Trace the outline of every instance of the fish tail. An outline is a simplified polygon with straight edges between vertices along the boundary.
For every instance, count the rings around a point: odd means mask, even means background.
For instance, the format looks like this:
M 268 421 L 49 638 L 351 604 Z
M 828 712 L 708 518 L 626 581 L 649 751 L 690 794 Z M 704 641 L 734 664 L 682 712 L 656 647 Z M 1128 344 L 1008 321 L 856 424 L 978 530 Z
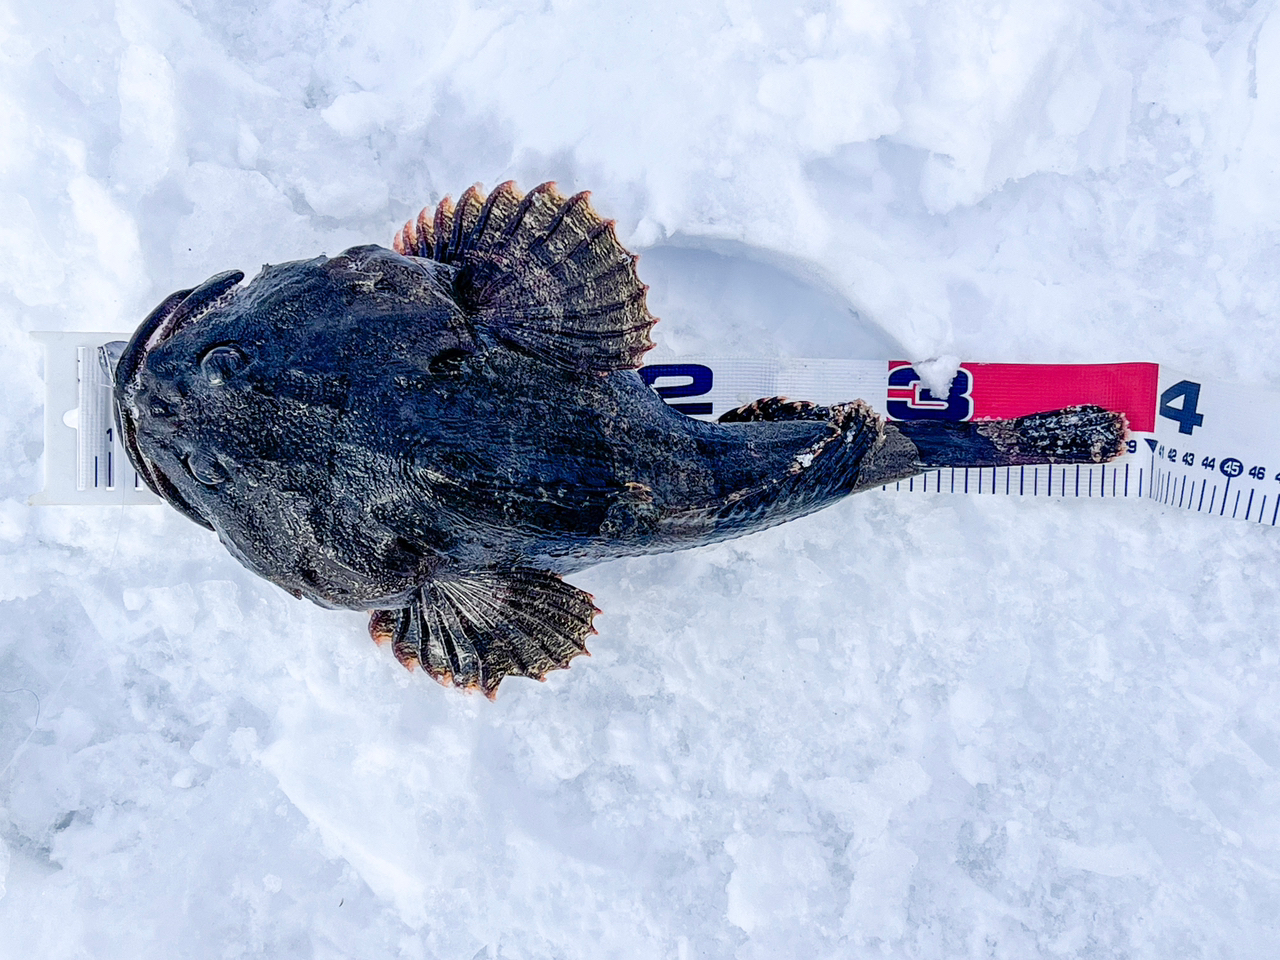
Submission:
M 946 467 L 982 467 L 1061 463 L 1099 464 L 1110 461 L 1124 452 L 1128 429 L 1126 416 L 1094 405 L 1079 405 L 1055 411 L 1034 414 L 1012 419 L 959 423 L 936 421 L 899 422 L 891 425 L 915 446 L 920 464 L 925 468 Z
M 1124 453 L 1128 427 L 1124 415 L 1095 406 L 1079 406 L 1012 419 L 963 423 L 937 421 L 889 422 L 862 401 L 826 406 L 774 397 L 755 401 L 720 417 L 720 424 L 744 424 L 734 435 L 745 445 L 738 456 L 725 457 L 725 463 L 747 462 L 765 464 L 750 482 L 727 484 L 731 492 L 712 502 L 666 516 L 662 525 L 669 538 L 707 540 L 734 537 L 811 513 L 854 493 L 887 485 L 941 467 L 982 467 L 1053 463 L 1104 463 Z M 784 456 L 762 457 L 760 438 L 805 435 L 807 439 Z M 806 433 L 788 421 L 809 421 L 814 428 Z
M 974 422 L 918 421 L 888 422 L 863 401 L 825 406 L 769 397 L 722 416 L 721 422 L 799 420 L 825 420 L 831 430 L 795 455 L 784 474 L 730 499 L 722 511 L 723 519 L 768 513 L 788 517 L 810 512 L 844 496 L 902 480 L 939 467 L 990 467 L 1058 463 L 1105 463 L 1124 453 L 1128 430 L 1125 415 L 1089 404 L 1011 419 Z

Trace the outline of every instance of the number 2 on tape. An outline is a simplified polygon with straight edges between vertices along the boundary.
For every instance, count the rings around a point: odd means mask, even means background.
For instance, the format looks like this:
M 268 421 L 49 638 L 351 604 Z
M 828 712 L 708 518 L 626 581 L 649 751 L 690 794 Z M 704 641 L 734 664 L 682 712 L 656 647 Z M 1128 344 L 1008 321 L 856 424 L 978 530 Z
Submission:
M 1197 412 L 1201 385 L 1192 381 L 1182 380 L 1162 392 L 1160 398 L 1159 415 L 1179 423 L 1179 433 L 1191 435 L 1195 427 L 1203 425 L 1204 415 Z M 1173 407 L 1172 402 L 1180 398 L 1182 402 L 1180 407 Z
M 712 413 L 713 405 L 709 402 L 693 402 L 669 403 L 672 399 L 702 396 L 711 391 L 714 377 L 712 369 L 702 364 L 689 363 L 649 364 L 639 371 L 642 377 L 672 408 L 688 415 L 704 415 Z M 656 381 L 664 378 L 687 379 L 687 383 L 665 384 L 654 385 Z

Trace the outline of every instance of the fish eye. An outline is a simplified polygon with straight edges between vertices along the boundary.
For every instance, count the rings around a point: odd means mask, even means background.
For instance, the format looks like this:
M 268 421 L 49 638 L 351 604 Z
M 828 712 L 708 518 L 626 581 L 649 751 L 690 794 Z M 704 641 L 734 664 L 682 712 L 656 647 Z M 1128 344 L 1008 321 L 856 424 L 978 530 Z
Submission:
M 447 349 L 436 355 L 429 363 L 428 368 L 431 373 L 439 375 L 456 374 L 460 372 L 462 364 L 469 355 L 467 351 L 460 349 Z
M 209 349 L 200 359 L 201 370 L 210 385 L 219 387 L 247 365 L 248 359 L 242 350 L 232 345 L 220 345 Z
M 229 479 L 229 473 L 219 460 L 209 455 L 202 453 L 191 453 L 186 459 L 185 464 L 188 471 L 194 479 L 204 485 L 212 487 L 217 486 Z

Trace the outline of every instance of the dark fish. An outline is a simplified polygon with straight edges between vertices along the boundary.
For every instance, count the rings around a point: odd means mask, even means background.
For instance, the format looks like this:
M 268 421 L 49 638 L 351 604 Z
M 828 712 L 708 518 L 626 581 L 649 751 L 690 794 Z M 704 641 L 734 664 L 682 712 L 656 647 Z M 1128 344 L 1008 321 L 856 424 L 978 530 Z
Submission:
M 372 610 L 371 633 L 409 667 L 419 664 L 438 681 L 492 693 L 507 674 L 541 678 L 583 652 L 596 610 L 590 597 L 560 576 L 607 559 L 687 548 L 749 533 L 813 512 L 855 492 L 920 473 L 932 466 L 1104 461 L 1122 452 L 1125 418 L 1093 406 L 986 424 L 890 424 L 860 401 L 826 407 L 774 397 L 754 402 L 707 424 L 668 409 L 637 373 L 653 321 L 631 256 L 581 193 L 566 200 L 548 183 L 523 196 L 508 182 L 486 198 L 474 188 L 405 226 L 391 250 L 369 244 L 326 258 L 268 266 L 246 287 L 238 270 L 169 296 L 149 315 L 120 355 L 113 374 L 122 432 L 132 463 L 155 492 L 195 522 L 213 530 L 243 565 L 298 596 L 329 606 Z

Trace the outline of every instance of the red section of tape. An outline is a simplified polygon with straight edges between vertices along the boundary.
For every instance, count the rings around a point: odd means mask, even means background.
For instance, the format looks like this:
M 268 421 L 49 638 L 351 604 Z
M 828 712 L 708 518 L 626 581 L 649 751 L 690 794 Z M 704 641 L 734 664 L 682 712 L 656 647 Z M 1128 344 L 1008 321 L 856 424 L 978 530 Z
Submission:
M 1011 418 L 1081 404 L 1093 404 L 1127 415 L 1130 429 L 1141 432 L 1154 432 L 1159 366 L 1154 363 L 1083 364 L 1077 365 L 974 363 L 963 363 L 960 369 L 969 373 L 970 420 Z M 909 391 L 890 387 L 890 399 L 907 396 Z M 890 370 L 910 364 L 891 362 Z

